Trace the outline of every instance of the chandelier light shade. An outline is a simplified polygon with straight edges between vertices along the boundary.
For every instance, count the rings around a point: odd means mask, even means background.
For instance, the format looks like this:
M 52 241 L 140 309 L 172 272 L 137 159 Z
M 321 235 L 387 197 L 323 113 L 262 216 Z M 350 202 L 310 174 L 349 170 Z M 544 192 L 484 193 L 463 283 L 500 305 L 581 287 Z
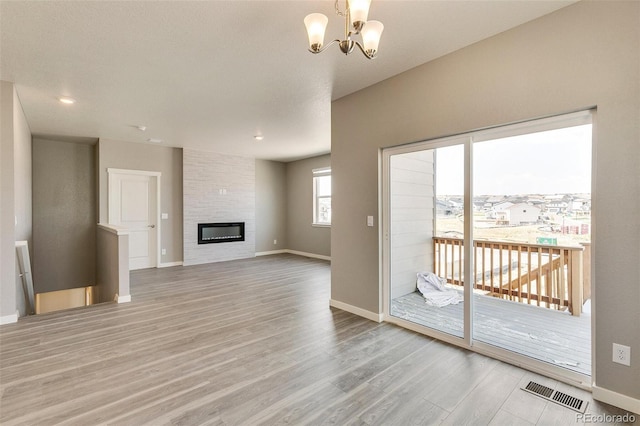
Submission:
M 328 22 L 327 16 L 319 13 L 313 13 L 306 16 L 304 20 L 308 35 L 310 50 L 314 52 L 319 51 L 322 49 L 326 27 Z
M 350 23 L 352 27 L 358 31 L 361 31 L 362 28 L 367 21 L 368 14 L 371 0 L 350 0 L 348 3 L 348 8 L 350 16 Z
M 378 21 L 372 20 L 373 21 L 368 21 L 361 31 L 365 53 L 367 56 L 374 57 L 376 56 L 378 49 L 380 38 L 383 31 L 384 27 L 382 23 Z
M 350 54 L 356 46 L 369 59 L 375 58 L 377 54 L 380 38 L 384 27 L 382 23 L 378 21 L 367 21 L 371 0 L 346 0 L 346 7 L 343 13 L 339 7 L 339 0 L 335 0 L 335 10 L 337 15 L 342 16 L 345 20 L 345 37 L 343 40 L 337 39 L 331 41 L 328 45 L 324 46 L 324 35 L 328 22 L 328 18 L 323 14 L 317 13 L 313 13 L 305 17 L 304 21 L 307 31 L 309 42 L 309 52 L 316 54 L 321 52 L 331 45 L 337 43 L 341 51 L 346 55 Z M 362 38 L 362 43 L 352 38 L 359 33 Z

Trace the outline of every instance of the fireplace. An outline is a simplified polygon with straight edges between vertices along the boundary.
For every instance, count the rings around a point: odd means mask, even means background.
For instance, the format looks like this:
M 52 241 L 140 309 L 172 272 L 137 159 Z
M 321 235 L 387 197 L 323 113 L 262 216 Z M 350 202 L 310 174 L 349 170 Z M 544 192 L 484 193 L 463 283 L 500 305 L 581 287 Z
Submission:
M 244 230 L 245 226 L 245 222 L 230 222 L 228 223 L 210 223 L 198 224 L 198 244 L 222 243 L 240 241 L 245 241 L 245 235 Z

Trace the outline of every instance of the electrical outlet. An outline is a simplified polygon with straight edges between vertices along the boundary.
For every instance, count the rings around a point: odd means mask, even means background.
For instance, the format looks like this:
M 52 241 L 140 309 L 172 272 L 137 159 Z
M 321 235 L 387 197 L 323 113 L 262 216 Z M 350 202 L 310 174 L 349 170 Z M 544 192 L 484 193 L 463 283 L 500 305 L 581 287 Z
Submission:
M 273 242 L 274 245 L 277 245 L 277 239 L 274 239 Z
M 630 346 L 621 345 L 613 342 L 613 362 L 628 366 L 630 366 Z
M 166 249 L 162 248 L 164 249 L 161 249 L 161 253 L 162 255 L 166 255 Z

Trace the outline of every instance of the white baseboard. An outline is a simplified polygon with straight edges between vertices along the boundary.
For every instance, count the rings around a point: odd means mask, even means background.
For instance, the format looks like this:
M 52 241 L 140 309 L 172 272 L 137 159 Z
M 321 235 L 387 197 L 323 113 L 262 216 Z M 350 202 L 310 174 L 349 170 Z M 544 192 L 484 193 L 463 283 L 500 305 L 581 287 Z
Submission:
M 264 256 L 271 255 L 287 253 L 287 250 L 283 249 L 279 250 L 276 250 L 260 252 L 256 252 L 255 255 L 256 257 L 260 256 Z
M 376 313 L 342 302 L 330 298 L 330 306 L 339 309 L 346 311 L 365 318 L 379 323 L 383 321 L 383 313 Z
M 277 250 L 260 252 L 256 252 L 254 256 L 264 256 L 269 255 L 282 254 L 286 253 L 306 257 L 319 259 L 324 260 L 331 261 L 331 257 L 329 256 L 322 255 L 311 253 L 293 250 L 287 249 Z
M 117 299 L 117 303 L 124 303 L 131 302 L 131 295 L 127 295 L 125 296 L 118 296 Z
M 640 415 L 640 400 L 606 389 L 594 385 L 592 388 L 592 395 L 594 399 L 610 404 L 636 414 Z
M 329 256 L 322 255 L 311 253 L 304 252 L 293 250 L 286 249 L 285 252 L 288 253 L 301 256 L 320 259 L 323 260 L 331 261 L 331 257 Z
M 12 315 L 9 315 L 0 317 L 0 325 L 3 325 L 15 323 L 18 321 L 19 314 L 17 310 L 16 313 Z
M 182 266 L 184 262 L 180 261 L 175 261 L 177 262 L 164 262 L 159 264 L 158 267 L 158 268 L 162 268 L 178 266 Z

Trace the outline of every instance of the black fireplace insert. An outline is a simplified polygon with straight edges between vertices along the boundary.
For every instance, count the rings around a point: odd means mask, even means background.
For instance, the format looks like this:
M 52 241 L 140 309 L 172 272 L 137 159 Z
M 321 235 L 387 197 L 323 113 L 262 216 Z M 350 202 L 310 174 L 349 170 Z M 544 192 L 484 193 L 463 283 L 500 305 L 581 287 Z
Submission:
M 230 222 L 226 223 L 210 223 L 198 224 L 198 244 L 223 243 L 227 242 L 244 241 L 245 239 L 245 235 L 244 230 L 245 226 L 245 222 Z

